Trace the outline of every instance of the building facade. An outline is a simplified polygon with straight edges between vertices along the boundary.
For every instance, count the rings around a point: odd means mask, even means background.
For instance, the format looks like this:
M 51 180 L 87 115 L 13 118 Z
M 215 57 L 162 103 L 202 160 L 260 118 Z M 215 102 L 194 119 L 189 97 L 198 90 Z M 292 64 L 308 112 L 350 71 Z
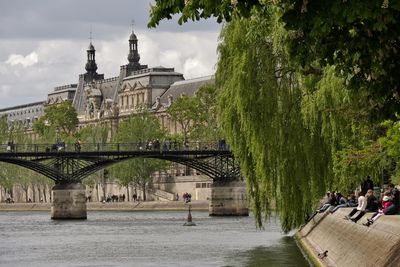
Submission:
M 185 80 L 183 74 L 177 72 L 173 69 L 161 66 L 149 67 L 140 63 L 140 56 L 138 50 L 138 39 L 133 30 L 128 41 L 127 64 L 120 66 L 119 76 L 107 78 L 102 74 L 97 73 L 96 52 L 94 45 L 90 42 L 87 52 L 87 61 L 85 67 L 86 72 L 79 75 L 77 82 L 58 86 L 48 93 L 47 97 L 44 101 L 0 109 L 0 116 L 6 116 L 9 124 L 22 123 L 31 134 L 32 124 L 44 114 L 44 107 L 66 101 L 71 101 L 78 115 L 80 128 L 101 123 L 108 126 L 112 133 L 114 123 L 136 113 L 146 110 L 156 115 L 160 120 L 160 124 L 171 133 L 178 133 L 179 129 L 175 122 L 171 121 L 167 113 L 168 108 L 176 98 L 184 94 L 188 96 L 194 96 L 201 86 L 214 82 L 213 76 L 202 77 L 189 80 Z M 207 177 L 195 175 L 191 178 L 183 179 L 181 186 L 177 183 L 171 193 L 181 195 L 178 188 L 182 188 L 196 195 L 209 195 L 201 192 L 203 188 L 198 185 L 211 182 Z M 164 189 L 162 178 L 159 176 L 155 181 L 155 185 L 160 184 L 159 188 Z M 174 172 L 167 173 L 168 177 L 186 175 L 183 171 L 178 174 Z M 204 189 L 209 191 L 209 186 Z
M 44 114 L 44 106 L 60 103 L 64 101 L 71 101 L 77 112 L 80 124 L 79 128 L 102 121 L 108 123 L 113 119 L 122 119 L 144 109 L 156 114 L 160 119 L 161 125 L 174 134 L 177 130 L 175 124 L 169 120 L 166 110 L 176 98 L 183 94 L 193 96 L 202 85 L 213 82 L 213 76 L 202 77 L 185 81 L 183 74 L 177 72 L 173 69 L 161 66 L 150 67 L 140 64 L 140 56 L 138 50 L 138 39 L 133 30 L 128 41 L 127 64 L 120 66 L 119 76 L 104 79 L 104 74 L 97 73 L 96 52 L 94 45 L 90 42 L 87 52 L 87 62 L 85 66 L 86 72 L 79 75 L 76 83 L 57 86 L 49 93 L 44 101 L 0 109 L 0 116 L 6 116 L 9 123 L 19 122 L 29 127 Z

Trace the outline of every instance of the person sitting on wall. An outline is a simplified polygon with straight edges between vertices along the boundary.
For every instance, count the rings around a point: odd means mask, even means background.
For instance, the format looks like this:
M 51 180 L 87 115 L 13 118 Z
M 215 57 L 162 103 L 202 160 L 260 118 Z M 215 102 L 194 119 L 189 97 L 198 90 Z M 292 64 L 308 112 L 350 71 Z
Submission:
M 388 192 L 385 192 L 383 197 L 382 200 L 382 207 L 378 212 L 374 213 L 371 217 L 367 219 L 367 223 L 364 223 L 362 224 L 368 227 L 371 225 L 378 219 L 383 215 L 388 215 L 387 212 L 388 208 L 393 205 L 393 199 L 390 191 L 386 191 Z
M 359 191 L 357 191 L 356 194 L 358 206 L 352 210 L 349 214 L 343 218 L 349 220 L 352 216 L 358 212 L 365 211 L 366 206 L 367 204 L 365 196 Z
M 391 191 L 392 196 L 393 200 L 393 205 L 390 206 L 387 211 L 386 215 L 393 215 L 398 213 L 399 212 L 400 200 L 400 193 L 398 189 L 392 183 L 388 185 L 388 190 Z
M 338 209 L 344 207 L 348 207 L 347 200 L 340 192 L 338 192 L 336 193 L 336 197 L 337 205 L 329 212 L 331 213 L 335 212 Z
M 320 213 L 321 213 L 325 211 L 330 207 L 332 206 L 336 206 L 337 205 L 337 201 L 334 190 L 333 192 L 329 192 L 327 193 L 328 199 L 325 203 L 321 208 L 316 211 Z
M 355 217 L 350 219 L 356 223 L 357 221 L 363 217 L 366 212 L 376 212 L 378 209 L 378 202 L 376 198 L 373 193 L 373 189 L 369 189 L 365 197 L 366 199 L 366 205 L 364 210 L 360 210 L 359 214 Z M 349 216 L 351 216 L 350 213 Z

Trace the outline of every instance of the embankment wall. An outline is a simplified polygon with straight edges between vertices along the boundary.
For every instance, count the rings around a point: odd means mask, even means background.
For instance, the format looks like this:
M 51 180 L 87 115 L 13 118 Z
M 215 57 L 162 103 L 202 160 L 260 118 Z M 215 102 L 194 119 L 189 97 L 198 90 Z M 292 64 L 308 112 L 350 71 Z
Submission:
M 87 203 L 87 210 L 90 211 L 188 211 L 188 204 L 183 203 L 183 201 L 146 201 L 144 202 L 115 202 L 109 203 L 91 202 Z M 51 207 L 51 203 L 14 203 L 12 204 L 0 203 L 0 212 L 3 211 L 50 211 Z M 209 201 L 192 201 L 190 203 L 192 210 L 201 211 L 209 211 Z
M 384 267 L 396 267 L 400 266 L 400 215 L 384 216 L 380 217 L 374 224 L 369 227 L 363 225 L 372 214 L 368 213 L 356 223 L 349 220 L 345 220 L 344 216 L 350 212 L 352 208 L 343 208 L 338 210 L 334 214 L 324 213 L 318 214 L 296 233 L 296 238 L 298 242 L 312 261 L 318 266 L 358 266 L 367 267 L 371 266 Z M 322 256 L 318 257 L 318 254 L 327 251 L 326 256 Z

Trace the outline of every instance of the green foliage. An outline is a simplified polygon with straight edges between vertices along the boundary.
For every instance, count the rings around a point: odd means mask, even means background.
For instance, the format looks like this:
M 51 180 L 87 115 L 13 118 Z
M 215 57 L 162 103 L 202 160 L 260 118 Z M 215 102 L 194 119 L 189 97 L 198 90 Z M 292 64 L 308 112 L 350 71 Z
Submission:
M 166 133 L 161 128 L 158 118 L 146 112 L 142 112 L 131 116 L 128 120 L 121 122 L 115 137 L 114 141 L 120 143 L 141 143 L 143 148 L 145 147 L 145 143 L 150 140 L 153 141 L 157 139 L 162 140 Z M 132 182 L 135 186 L 139 186 L 144 192 L 151 178 L 151 175 L 156 171 L 164 169 L 167 165 L 165 162 L 153 159 L 139 158 L 123 162 L 116 165 L 111 168 L 111 174 L 118 179 L 123 186 L 127 186 Z
M 184 141 L 187 141 L 190 134 L 197 126 L 199 124 L 204 121 L 204 113 L 201 112 L 200 109 L 201 104 L 198 98 L 186 96 L 187 95 L 182 95 L 174 101 L 172 105 L 168 109 L 168 113 L 173 121 L 177 122 L 181 128 L 184 139 Z
M 99 124 L 97 125 L 90 125 L 81 129 L 75 134 L 75 138 L 79 140 L 84 144 L 107 144 L 108 140 L 109 129 L 104 125 Z M 83 180 L 83 183 L 93 189 L 96 183 L 101 183 L 103 188 L 105 188 L 105 178 L 104 174 L 105 170 L 102 170 L 98 172 L 90 175 Z M 103 191 L 104 195 L 106 193 Z
M 81 129 L 75 134 L 76 138 L 80 139 L 83 143 L 105 144 L 108 140 L 109 129 L 106 126 L 99 124 L 94 126 L 91 125 Z
M 45 109 L 45 114 L 39 120 L 34 123 L 34 129 L 40 136 L 44 136 L 55 133 L 57 129 L 62 137 L 72 136 L 73 132 L 74 133 L 79 122 L 75 109 L 70 101 L 65 101 L 59 104 L 47 106 Z
M 217 108 L 217 91 L 215 85 L 211 84 L 206 84 L 200 88 L 194 97 L 189 97 L 185 95 L 180 97 L 169 107 L 168 112 L 172 120 L 177 122 L 182 130 L 183 138 L 186 142 L 189 138 L 193 140 L 202 140 L 204 141 L 215 140 L 222 137 L 218 123 L 216 106 Z
M 190 136 L 194 139 L 198 140 L 207 141 L 221 139 L 223 136 L 218 121 L 217 105 L 218 93 L 217 89 L 214 84 L 206 84 L 200 88 L 196 94 L 195 98 L 199 100 L 198 113 L 203 115 L 198 116 L 198 122 L 194 124 L 196 126 L 193 130 Z
M 162 19 L 171 19 L 172 15 L 180 13 L 181 15 L 178 22 L 181 24 L 190 20 L 196 21 L 202 18 L 216 17 L 218 22 L 222 22 L 224 20 L 230 20 L 234 9 L 245 16 L 249 15 L 252 6 L 256 5 L 259 6 L 261 1 L 256 0 L 240 1 L 225 0 L 217 1 L 210 0 L 206 1 L 202 0 L 192 0 L 188 1 L 180 0 L 156 0 L 156 5 L 151 7 L 150 15 L 151 19 L 147 26 L 152 27 L 157 26 Z
M 314 201 L 321 196 L 331 182 L 331 177 L 329 172 L 326 168 L 330 163 L 329 157 L 325 157 L 327 149 L 320 136 L 310 134 L 309 130 L 303 124 L 301 112 L 301 101 L 302 93 L 297 75 L 290 67 L 287 62 L 287 55 L 275 44 L 280 40 L 273 40 L 271 29 L 281 30 L 274 20 L 265 20 L 260 16 L 255 16 L 250 19 L 235 18 L 224 29 L 221 35 L 223 40 L 219 47 L 220 58 L 216 75 L 217 85 L 221 87 L 221 124 L 235 155 L 239 159 L 242 171 L 247 179 L 247 185 L 249 193 L 252 198 L 257 221 L 261 226 L 262 213 L 269 215 L 271 203 L 275 203 L 275 208 L 281 218 L 282 228 L 286 231 L 303 223 L 305 215 L 311 211 Z
M 0 183 L 4 188 L 11 189 L 14 185 L 19 184 L 23 188 L 27 188 L 34 185 L 41 184 L 51 184 L 52 182 L 48 179 L 39 174 L 27 169 L 21 167 L 16 165 L 5 163 L 0 163 Z M 26 134 L 25 129 L 23 125 L 19 123 L 15 123 L 9 126 L 4 118 L 0 120 L 0 139 L 2 143 L 6 143 L 9 141 L 13 141 L 15 145 L 20 146 L 23 144 L 29 144 L 33 142 Z
M 386 169 L 392 176 L 392 182 L 396 184 L 400 184 L 400 121 L 398 120 L 394 121 L 388 120 L 382 123 L 382 127 L 385 127 L 386 131 L 386 135 L 381 137 L 378 141 L 382 148 L 383 152 L 382 154 L 391 160 L 390 165 Z
M 368 105 L 374 108 L 374 118 L 377 122 L 383 118 L 392 118 L 400 106 L 399 86 L 400 78 L 398 71 L 400 63 L 399 42 L 400 29 L 398 21 L 400 14 L 400 2 L 379 0 L 371 1 L 356 0 L 348 1 L 322 1 L 282 0 L 278 1 L 256 0 L 233 1 L 229 0 L 216 1 L 210 0 L 157 0 L 155 6 L 151 8 L 149 27 L 155 27 L 163 19 L 170 19 L 172 14 L 180 14 L 179 23 L 203 18 L 216 17 L 218 21 L 230 21 L 235 14 L 240 17 L 247 18 L 252 15 L 251 10 L 256 9 L 275 9 L 279 11 L 279 19 L 284 24 L 289 36 L 282 45 L 287 49 L 291 61 L 306 73 L 320 73 L 322 67 L 335 65 L 336 72 L 344 77 L 352 90 L 365 90 L 369 95 Z M 269 20 L 271 13 L 262 13 L 263 18 Z
M 151 12 L 150 26 L 154 27 L 163 19 L 177 13 L 181 15 L 179 22 L 214 16 L 221 20 L 232 21 L 222 30 L 217 76 L 217 87 L 221 87 L 221 124 L 247 179 L 249 191 L 259 225 L 263 213 L 268 216 L 271 201 L 275 199 L 277 210 L 281 217 L 283 230 L 287 230 L 302 223 L 302 215 L 310 210 L 314 200 L 323 195 L 324 190 L 342 190 L 353 189 L 368 173 L 377 181 L 383 170 L 390 170 L 393 161 L 398 162 L 395 127 L 389 129 L 386 136 L 376 141 L 386 133 L 379 123 L 384 118 L 393 118 L 400 105 L 399 89 L 400 77 L 397 73 L 399 66 L 399 30 L 397 20 L 400 10 L 400 4 L 386 1 L 332 1 L 328 2 L 295 0 L 273 1 L 171 1 L 157 1 Z
M 8 127 L 7 118 L 6 116 L 1 116 L 0 119 L 0 144 L 4 144 L 8 142 L 9 141 L 8 136 L 9 131 Z

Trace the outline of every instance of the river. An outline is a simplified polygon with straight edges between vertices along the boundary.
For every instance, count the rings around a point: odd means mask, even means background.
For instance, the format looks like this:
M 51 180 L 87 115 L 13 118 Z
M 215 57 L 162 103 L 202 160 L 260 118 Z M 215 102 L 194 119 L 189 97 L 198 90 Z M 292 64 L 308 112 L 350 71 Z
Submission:
M 207 266 L 252 266 L 256 267 L 271 266 L 293 266 L 300 267 L 309 265 L 296 245 L 292 237 L 283 235 L 274 219 L 266 223 L 263 230 L 256 229 L 254 217 L 209 217 L 207 212 L 192 212 L 193 220 L 197 225 L 192 227 L 183 226 L 188 212 L 108 212 L 88 212 L 88 220 L 76 221 L 51 221 L 49 212 L 0 212 L 0 266 L 22 266 L 26 267 L 65 266 L 178 266 L 202 267 Z

